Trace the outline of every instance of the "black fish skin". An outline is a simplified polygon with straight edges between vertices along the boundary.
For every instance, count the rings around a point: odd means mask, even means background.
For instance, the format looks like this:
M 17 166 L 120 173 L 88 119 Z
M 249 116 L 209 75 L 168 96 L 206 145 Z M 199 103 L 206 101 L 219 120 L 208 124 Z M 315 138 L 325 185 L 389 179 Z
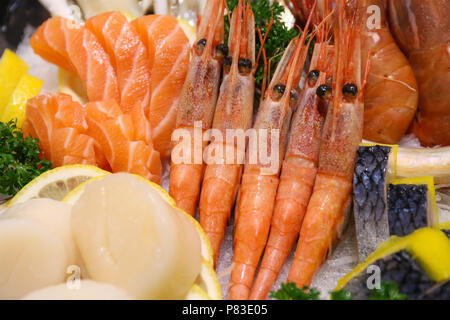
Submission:
M 428 189 L 426 185 L 415 185 L 400 184 L 396 185 L 390 185 L 388 191 L 388 212 L 390 235 L 405 236 L 410 234 L 420 228 L 427 227 L 427 193 Z
M 377 248 L 378 244 L 385 240 L 389 237 L 388 228 L 388 222 L 386 214 L 387 201 L 386 196 L 387 171 L 389 156 L 392 148 L 388 146 L 375 145 L 377 146 L 361 146 L 358 150 L 353 182 L 354 212 L 356 224 L 356 231 L 358 239 L 358 247 L 360 260 L 364 260 L 369 254 Z
M 383 281 L 392 281 L 397 284 L 401 293 L 407 294 L 410 299 L 450 299 L 450 282 L 435 287 L 437 289 L 431 290 L 436 283 L 429 278 L 408 252 L 403 250 L 385 259 L 377 261 L 377 265 L 380 267 Z
M 445 233 L 450 240 L 450 230 L 440 230 Z
M 446 300 L 450 299 L 450 281 L 438 284 L 429 278 L 408 252 L 403 250 L 383 259 L 378 260 L 374 264 L 380 267 L 381 281 L 388 282 L 392 281 L 397 284 L 400 293 L 407 295 L 409 300 Z M 373 273 L 368 274 L 365 269 L 362 275 L 350 281 L 344 289 L 355 293 L 355 299 L 368 299 L 369 295 L 369 291 L 367 287 L 367 280 Z

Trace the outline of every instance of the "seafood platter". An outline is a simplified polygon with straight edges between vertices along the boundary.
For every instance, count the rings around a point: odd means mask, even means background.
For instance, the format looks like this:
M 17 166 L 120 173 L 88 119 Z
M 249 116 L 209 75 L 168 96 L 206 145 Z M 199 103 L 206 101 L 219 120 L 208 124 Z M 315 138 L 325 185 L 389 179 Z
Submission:
M 450 300 L 450 37 L 450 1 L 444 0 L 88 0 L 9 0 L 1 3 L 0 67 L 0 300 L 224 300 Z

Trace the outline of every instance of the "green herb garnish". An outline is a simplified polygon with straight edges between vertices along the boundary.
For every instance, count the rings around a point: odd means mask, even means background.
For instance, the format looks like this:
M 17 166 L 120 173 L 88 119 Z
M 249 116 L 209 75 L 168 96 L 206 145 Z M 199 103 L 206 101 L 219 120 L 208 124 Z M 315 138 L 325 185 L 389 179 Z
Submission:
M 276 292 L 272 291 L 270 294 L 270 297 L 280 300 L 318 300 L 319 298 L 320 292 L 313 288 L 310 289 L 306 286 L 300 289 L 296 285 L 295 283 L 290 282 L 281 284 L 281 288 Z
M 380 289 L 374 289 L 370 290 L 370 293 L 369 300 L 405 300 L 409 297 L 405 294 L 401 294 L 398 287 L 396 283 L 392 282 L 384 282 L 382 281 L 380 285 Z
M 354 296 L 351 292 L 343 290 L 338 290 L 340 291 L 334 291 L 330 293 L 331 299 L 332 300 L 353 300 Z
M 282 21 L 282 15 L 284 11 L 284 7 L 276 1 L 272 3 L 268 0 L 249 0 L 255 17 L 255 31 L 259 28 L 264 39 L 272 17 L 273 17 L 273 23 L 268 33 L 264 47 L 266 54 L 267 60 L 273 57 L 270 69 L 270 73 L 267 80 L 270 81 L 278 63 L 282 59 L 282 54 L 289 43 L 291 39 L 299 35 L 299 30 L 295 28 L 288 28 Z M 261 87 L 264 75 L 264 63 L 261 55 L 257 70 L 255 75 L 256 79 L 256 85 L 259 89 Z M 230 22 L 227 14 L 224 18 L 225 34 L 225 40 L 227 43 L 230 27 Z M 227 4 L 230 11 L 231 11 L 237 7 L 239 0 L 227 0 Z M 257 32 L 256 34 L 256 53 L 258 53 L 261 47 L 261 43 Z
M 24 138 L 23 133 L 17 126 L 17 121 L 12 120 L 7 123 L 0 122 L 0 193 L 7 195 L 14 195 L 29 182 L 44 172 L 52 168 L 52 164 L 47 160 L 41 160 L 39 157 L 40 152 L 37 139 L 29 137 Z
M 320 293 L 317 289 L 305 287 L 299 289 L 295 283 L 290 282 L 281 284 L 281 288 L 275 292 L 271 290 L 270 297 L 280 300 L 319 300 Z M 381 283 L 380 289 L 374 289 L 369 291 L 369 300 L 406 300 L 409 296 L 400 293 L 397 285 L 393 282 L 382 282 Z M 330 292 L 331 296 L 331 300 L 354 300 L 354 294 L 348 291 L 342 290 Z

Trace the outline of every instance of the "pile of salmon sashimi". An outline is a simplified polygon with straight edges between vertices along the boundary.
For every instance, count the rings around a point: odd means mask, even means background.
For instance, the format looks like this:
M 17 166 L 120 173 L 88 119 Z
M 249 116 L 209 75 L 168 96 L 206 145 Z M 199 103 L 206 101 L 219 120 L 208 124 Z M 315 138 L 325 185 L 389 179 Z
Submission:
M 30 44 L 34 51 L 44 59 L 78 76 L 86 90 L 89 101 L 85 106 L 73 100 L 71 96 L 59 93 L 42 95 L 29 100 L 26 113 L 27 119 L 23 127 L 25 133 L 39 139 L 42 156 L 50 160 L 55 167 L 72 164 L 90 164 L 114 172 L 128 172 L 138 174 L 156 183 L 160 183 L 162 171 L 161 159 L 170 158 L 171 136 L 176 124 L 178 102 L 188 69 L 190 50 L 189 40 L 173 16 L 147 15 L 130 22 L 125 15 L 119 12 L 109 12 L 89 18 L 83 26 L 72 20 L 59 17 L 52 17 L 39 27 L 31 39 Z

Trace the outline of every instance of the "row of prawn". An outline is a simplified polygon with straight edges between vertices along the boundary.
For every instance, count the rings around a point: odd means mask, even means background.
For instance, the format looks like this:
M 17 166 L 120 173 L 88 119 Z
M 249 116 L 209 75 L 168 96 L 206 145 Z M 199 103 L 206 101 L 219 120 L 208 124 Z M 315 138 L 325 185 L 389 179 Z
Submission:
M 277 129 L 280 133 L 278 139 L 280 163 L 275 174 L 268 174 L 263 163 L 228 164 L 220 163 L 212 164 L 176 163 L 172 161 L 170 175 L 170 193 L 179 207 L 194 216 L 199 201 L 200 222 L 209 238 L 217 261 L 227 222 L 230 217 L 236 197 L 233 263 L 230 284 L 230 299 L 262 299 L 266 297 L 295 242 L 299 238 L 288 279 L 300 287 L 308 285 L 345 225 L 351 193 L 356 152 L 362 139 L 364 106 L 361 55 L 360 24 L 346 14 L 342 0 L 336 12 L 330 12 L 325 19 L 314 26 L 314 31 L 307 42 L 306 31 L 291 41 L 261 99 L 259 109 L 252 127 L 256 61 L 254 16 L 250 4 L 241 0 L 232 14 L 228 46 L 223 45 L 223 0 L 208 1 L 204 15 L 209 18 L 201 22 L 187 78 L 181 95 L 176 128 L 186 129 L 193 134 L 194 122 L 201 121 L 203 131 L 213 128 L 224 132 L 229 129 Z M 300 89 L 299 85 L 313 35 L 316 41 L 304 88 Z M 212 144 L 222 144 L 238 153 L 236 142 L 213 141 Z M 310 14 L 304 30 L 310 26 L 314 14 Z M 334 34 L 334 46 L 328 43 L 332 29 Z M 255 281 L 255 273 L 264 250 L 264 255 Z M 223 67 L 223 79 L 219 89 L 221 64 Z M 269 134 L 265 145 L 270 146 L 272 140 Z M 337 23 L 331 23 L 333 16 Z M 192 138 L 192 151 L 195 146 Z M 261 42 L 265 41 L 259 33 Z

